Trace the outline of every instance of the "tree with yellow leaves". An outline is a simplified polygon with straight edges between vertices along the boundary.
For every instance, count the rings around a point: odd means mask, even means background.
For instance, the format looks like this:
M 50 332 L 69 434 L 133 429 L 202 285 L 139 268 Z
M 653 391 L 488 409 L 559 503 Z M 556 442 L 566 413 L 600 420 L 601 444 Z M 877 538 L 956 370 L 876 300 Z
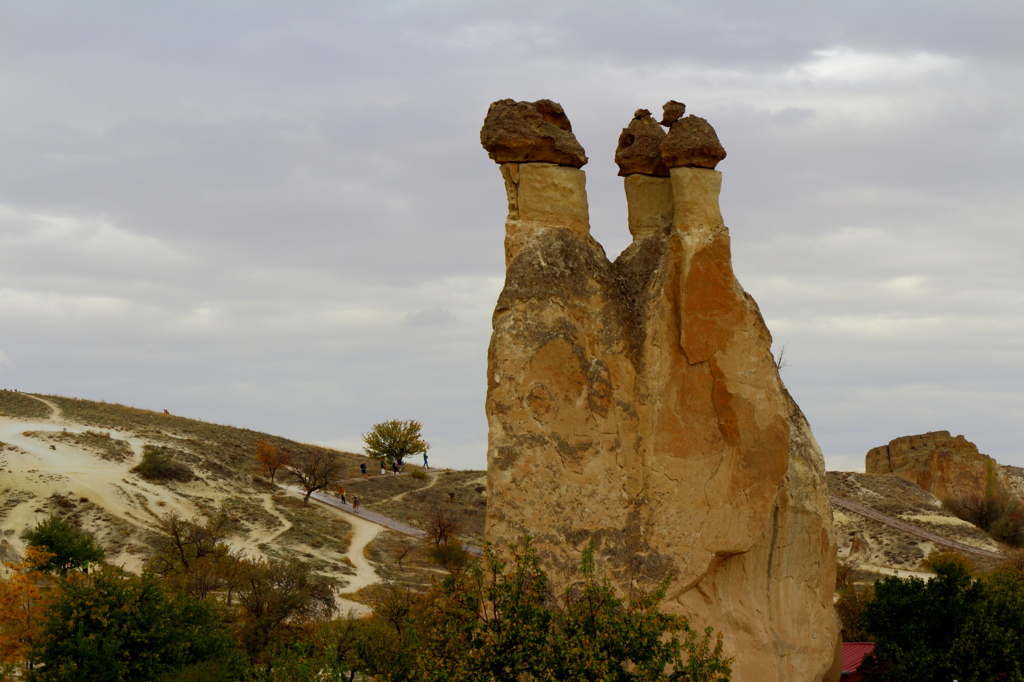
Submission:
M 0 581 L 0 662 L 6 667 L 21 667 L 25 665 L 29 650 L 41 638 L 43 615 L 52 597 L 49 588 L 50 579 L 42 570 L 56 555 L 40 547 L 28 546 L 23 562 L 5 564 L 13 571 L 7 579 Z
M 262 472 L 270 477 L 271 484 L 274 484 L 277 471 L 291 463 L 292 459 L 291 453 L 285 449 L 280 449 L 265 441 L 258 441 L 255 446 L 255 456 L 261 467 Z

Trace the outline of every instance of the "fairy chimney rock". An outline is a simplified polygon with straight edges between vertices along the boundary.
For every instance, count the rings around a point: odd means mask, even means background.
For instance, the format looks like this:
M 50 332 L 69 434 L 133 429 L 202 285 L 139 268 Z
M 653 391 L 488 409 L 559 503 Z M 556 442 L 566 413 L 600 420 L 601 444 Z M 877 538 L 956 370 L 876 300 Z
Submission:
M 634 151 L 617 155 L 624 178 L 633 243 L 612 263 L 589 232 L 584 171 L 540 152 L 557 148 L 550 127 L 567 133 L 571 126 L 547 122 L 536 105 L 505 100 L 492 104 L 480 139 L 500 166 L 510 206 L 506 222 L 506 281 L 494 311 L 488 359 L 486 411 L 489 425 L 486 539 L 500 549 L 531 534 L 557 589 L 577 580 L 582 550 L 594 540 L 599 570 L 623 589 L 635 584 L 650 588 L 672 577 L 662 608 L 723 632 L 737 682 L 824 681 L 836 655 L 839 631 L 832 604 L 836 548 L 822 454 L 803 415 L 782 384 L 770 350 L 771 338 L 757 307 L 732 274 L 730 239 L 718 206 L 721 173 L 712 168 L 725 154 L 710 124 L 695 117 L 676 118 L 657 147 L 670 173 L 651 163 L 654 120 L 642 109 L 631 120 Z M 565 115 L 552 101 L 544 107 Z M 679 104 L 665 118 L 683 112 Z

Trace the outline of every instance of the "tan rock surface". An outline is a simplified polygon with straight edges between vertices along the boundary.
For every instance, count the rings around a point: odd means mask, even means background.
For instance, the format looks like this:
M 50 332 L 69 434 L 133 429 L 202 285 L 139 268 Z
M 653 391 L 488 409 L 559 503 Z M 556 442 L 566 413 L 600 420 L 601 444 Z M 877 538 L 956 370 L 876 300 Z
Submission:
M 626 178 L 633 243 L 612 264 L 581 222 L 586 197 L 583 171 L 541 164 L 507 164 L 501 168 L 510 203 L 506 229 L 506 282 L 495 309 L 488 363 L 487 413 L 489 424 L 487 540 L 500 547 L 532 534 L 557 588 L 578 577 L 581 550 L 594 538 L 600 569 L 625 590 L 631 583 L 654 587 L 665 575 L 674 577 L 663 607 L 723 631 L 736 682 L 823 680 L 835 657 L 838 629 L 832 606 L 836 549 L 821 452 L 804 417 L 782 385 L 770 351 L 771 338 L 756 306 L 733 276 L 728 232 L 718 209 L 721 173 L 707 168 L 673 167 L 670 179 L 632 175 Z M 548 201 L 536 208 L 524 188 L 528 175 L 549 196 L 564 187 L 563 209 Z
M 874 448 L 867 453 L 865 459 L 865 472 L 872 474 L 895 474 L 919 485 L 940 500 L 956 497 L 983 496 L 990 476 L 995 485 L 1006 489 L 1007 483 L 1002 468 L 992 458 L 980 453 L 976 445 L 960 435 L 954 437 L 947 431 L 937 431 L 924 434 L 895 438 L 886 445 Z

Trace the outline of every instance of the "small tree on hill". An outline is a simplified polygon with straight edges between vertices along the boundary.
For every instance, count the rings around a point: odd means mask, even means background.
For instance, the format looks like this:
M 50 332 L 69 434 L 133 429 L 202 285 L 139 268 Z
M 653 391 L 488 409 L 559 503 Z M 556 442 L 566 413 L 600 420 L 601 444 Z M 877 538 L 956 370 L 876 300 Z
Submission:
M 46 550 L 54 555 L 47 562 L 39 567 L 43 572 L 58 572 L 63 576 L 69 569 L 78 569 L 91 562 L 98 562 L 103 560 L 105 553 L 88 532 L 79 529 L 59 517 L 54 516 L 39 523 L 36 527 L 25 532 L 24 537 L 29 545 Z
M 315 449 L 301 452 L 295 455 L 292 460 L 286 466 L 287 473 L 294 478 L 305 492 L 304 503 L 308 504 L 308 500 L 313 492 L 330 487 L 343 477 L 344 464 L 339 453 L 323 449 Z
M 287 466 L 291 461 L 291 454 L 288 450 L 280 449 L 264 441 L 258 441 L 255 446 L 255 455 L 257 460 L 261 467 L 261 471 L 270 477 L 271 484 L 275 483 L 276 472 L 280 469 Z
M 365 443 L 364 450 L 368 457 L 375 458 L 384 458 L 390 463 L 396 460 L 402 460 L 413 455 L 422 454 L 428 451 L 430 446 L 421 436 L 422 424 L 415 420 L 393 420 L 375 424 L 369 433 L 362 435 Z

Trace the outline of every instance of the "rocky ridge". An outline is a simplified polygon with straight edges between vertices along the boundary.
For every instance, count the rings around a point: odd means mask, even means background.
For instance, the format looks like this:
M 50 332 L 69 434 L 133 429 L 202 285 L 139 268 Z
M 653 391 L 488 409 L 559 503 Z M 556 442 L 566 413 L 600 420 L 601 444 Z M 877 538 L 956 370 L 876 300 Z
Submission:
M 940 500 L 984 496 L 987 487 L 993 485 L 1005 489 L 1010 485 L 1007 476 L 995 460 L 979 452 L 977 446 L 961 435 L 953 437 L 949 431 L 935 431 L 923 434 L 900 437 L 892 440 L 886 445 L 869 450 L 865 458 L 865 472 L 871 474 L 894 474 L 917 484 Z

